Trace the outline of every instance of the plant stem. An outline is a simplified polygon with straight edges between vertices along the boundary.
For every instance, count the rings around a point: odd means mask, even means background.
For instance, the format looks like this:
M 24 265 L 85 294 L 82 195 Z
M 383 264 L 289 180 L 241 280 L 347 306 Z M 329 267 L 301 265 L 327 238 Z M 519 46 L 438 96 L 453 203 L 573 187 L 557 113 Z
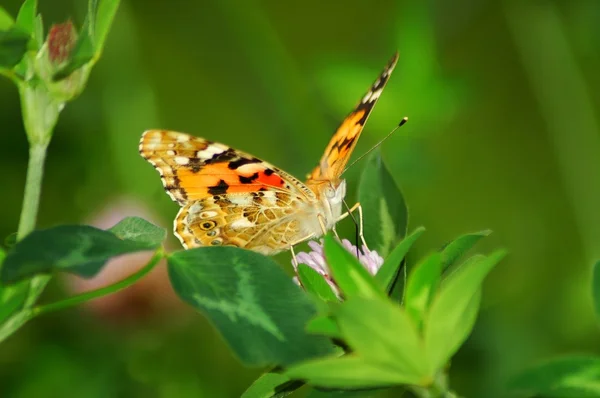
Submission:
M 20 240 L 32 231 L 35 227 L 38 212 L 45 157 L 46 157 L 47 143 L 33 143 L 30 148 L 29 155 L 29 160 L 27 172 L 24 196 L 17 235 L 17 240 Z
M 164 249 L 161 247 L 155 251 L 153 256 L 145 266 L 138 271 L 126 278 L 114 284 L 80 294 L 55 303 L 38 306 L 32 309 L 32 313 L 31 318 L 44 314 L 60 310 L 80 304 L 118 291 L 130 286 L 142 278 L 152 270 L 164 256 Z
M 432 383 L 428 387 L 414 386 L 410 389 L 417 397 L 422 398 L 459 398 L 459 396 L 448 388 L 447 374 L 441 371 L 434 379 Z

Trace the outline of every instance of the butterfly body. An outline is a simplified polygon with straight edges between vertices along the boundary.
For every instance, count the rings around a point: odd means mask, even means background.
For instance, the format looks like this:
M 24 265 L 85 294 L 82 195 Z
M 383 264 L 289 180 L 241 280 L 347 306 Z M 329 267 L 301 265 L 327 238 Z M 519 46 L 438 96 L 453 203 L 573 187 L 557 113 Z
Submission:
M 253 156 L 221 144 L 187 134 L 163 130 L 147 130 L 142 136 L 139 147 L 140 154 L 158 170 L 165 189 L 171 198 L 180 204 L 181 208 L 174 221 L 174 232 L 185 248 L 227 245 L 237 246 L 269 255 L 285 250 L 307 239 L 316 237 L 333 228 L 342 215 L 344 198 L 346 193 L 346 183 L 341 176 L 368 116 L 379 96 L 397 60 L 396 55 L 353 112 L 348 115 L 331 140 L 319 164 L 309 176 L 305 183 L 282 170 Z

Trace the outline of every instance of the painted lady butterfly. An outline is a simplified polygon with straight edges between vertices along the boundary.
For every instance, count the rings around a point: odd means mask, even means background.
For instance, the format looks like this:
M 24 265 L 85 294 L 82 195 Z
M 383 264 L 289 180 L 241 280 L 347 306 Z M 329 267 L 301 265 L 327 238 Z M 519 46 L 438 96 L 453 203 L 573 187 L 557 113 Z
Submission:
M 222 144 L 178 132 L 159 130 L 149 130 L 143 133 L 139 146 L 140 154 L 158 170 L 167 194 L 182 206 L 174 220 L 174 232 L 186 249 L 202 246 L 232 245 L 270 255 L 288 249 L 292 250 L 295 244 L 320 236 L 355 209 L 361 211 L 359 203 L 342 215 L 342 204 L 346 191 L 346 183 L 341 177 L 368 117 L 388 80 L 399 57 L 395 54 L 373 85 L 353 111 L 348 115 L 332 137 L 319 163 L 304 183 L 282 170 L 253 156 Z

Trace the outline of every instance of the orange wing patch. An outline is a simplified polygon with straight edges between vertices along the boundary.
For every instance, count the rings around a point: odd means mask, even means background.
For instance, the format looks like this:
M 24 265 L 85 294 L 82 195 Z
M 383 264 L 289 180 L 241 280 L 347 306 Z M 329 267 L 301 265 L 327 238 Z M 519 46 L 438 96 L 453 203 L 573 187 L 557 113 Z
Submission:
M 142 156 L 147 160 L 158 170 L 166 190 L 172 199 L 182 204 L 192 200 L 197 200 L 217 195 L 229 193 L 246 193 L 277 189 L 292 190 L 291 184 L 287 180 L 287 175 L 269 164 L 255 157 L 233 149 L 224 145 L 181 133 L 159 130 L 149 130 L 144 133 L 141 140 L 139 149 Z
M 309 174 L 307 183 L 313 185 L 325 180 L 334 182 L 334 185 L 338 181 L 345 167 L 348 162 L 365 124 L 387 82 L 396 64 L 398 57 L 398 53 L 396 53 L 389 62 L 379 77 L 352 112 L 347 116 L 332 137 L 322 157 L 318 166 Z

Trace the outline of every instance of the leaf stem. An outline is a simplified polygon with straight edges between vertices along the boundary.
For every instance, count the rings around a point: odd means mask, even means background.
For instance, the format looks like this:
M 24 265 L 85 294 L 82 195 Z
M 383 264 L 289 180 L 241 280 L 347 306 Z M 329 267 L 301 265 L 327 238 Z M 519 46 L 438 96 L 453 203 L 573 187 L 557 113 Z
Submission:
M 90 291 L 53 303 L 37 306 L 32 309 L 32 314 L 31 318 L 44 314 L 56 311 L 75 306 L 88 301 L 119 291 L 132 285 L 150 272 L 164 256 L 164 250 L 162 246 L 157 249 L 152 257 L 146 265 L 142 268 L 128 277 L 114 284 Z

